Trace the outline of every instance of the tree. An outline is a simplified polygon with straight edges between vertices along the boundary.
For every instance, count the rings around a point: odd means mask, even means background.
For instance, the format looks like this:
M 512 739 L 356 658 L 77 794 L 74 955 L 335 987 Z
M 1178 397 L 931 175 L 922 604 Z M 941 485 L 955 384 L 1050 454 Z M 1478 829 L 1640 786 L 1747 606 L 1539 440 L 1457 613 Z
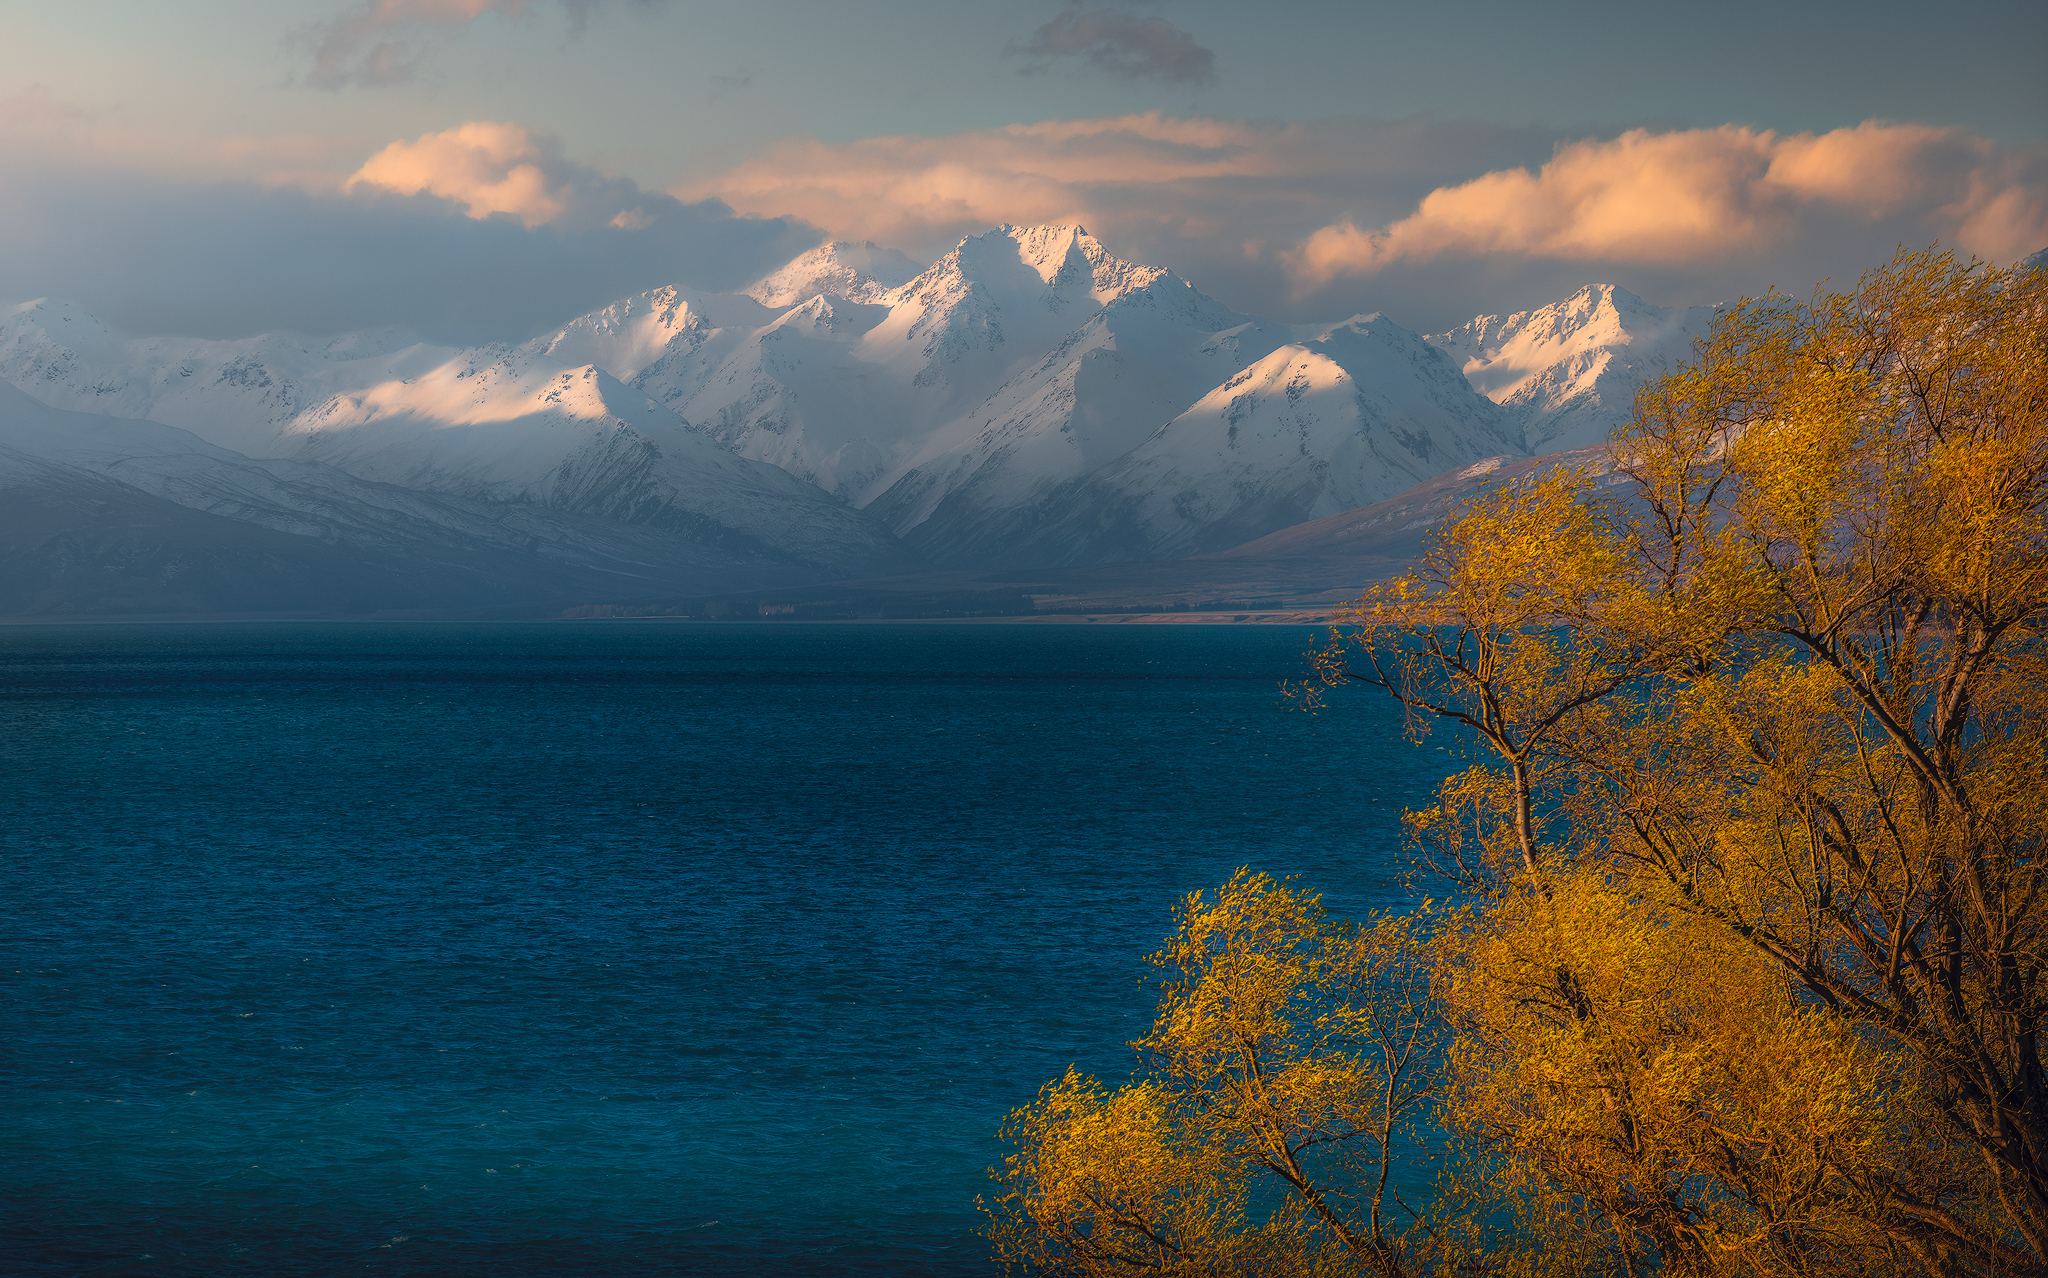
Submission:
M 1659 651 L 1661 677 L 1638 688 L 1572 746 L 1583 788 L 1569 807 L 1582 853 L 1674 916 L 1715 928 L 1769 961 L 1805 1004 L 1910 1063 L 1942 1156 L 1921 1162 L 1835 1167 L 1845 1191 L 1872 1203 L 1870 1219 L 1929 1269 L 2048 1273 L 2048 1086 L 2040 1063 L 2048 805 L 2048 523 L 2048 273 L 1986 269 L 1933 252 L 1902 255 L 1847 294 L 1824 294 L 1800 306 L 1772 296 L 1723 317 L 1692 367 L 1649 388 L 1615 448 L 1640 505 L 1615 519 L 1609 541 L 1629 556 L 1636 593 L 1573 620 Z
M 1415 1246 L 1389 1216 L 1389 1176 L 1404 1129 L 1413 1125 L 1434 1087 L 1437 1019 L 1429 1013 L 1416 920 L 1386 915 L 1357 928 L 1327 917 L 1318 900 L 1257 874 L 1241 872 L 1210 901 L 1198 892 L 1182 904 L 1175 934 L 1152 959 L 1165 975 L 1154 1027 L 1134 1045 L 1148 1069 L 1134 1082 L 1112 1090 L 1072 1070 L 1012 1116 L 1003 1136 L 1018 1147 L 1001 1174 L 1005 1191 L 992 1210 L 999 1257 L 1017 1269 L 1089 1275 L 1402 1274 Z
M 1847 292 L 1748 300 L 1723 312 L 1691 365 L 1643 389 L 1601 475 L 1565 469 L 1491 493 L 1434 543 L 1412 573 L 1367 592 L 1347 634 L 1314 658 L 1315 689 L 1363 681 L 1397 697 L 1414 733 L 1461 728 L 1474 755 L 1409 829 L 1465 903 L 1401 934 L 1429 981 L 1403 1008 L 1424 1043 L 1433 1024 L 1450 1037 L 1434 1076 L 1402 1075 L 1467 1151 L 1447 1201 L 1468 1207 L 1462 1232 L 1436 1226 L 1397 1243 L 1353 1209 L 1370 1187 L 1314 1152 L 1355 1144 L 1367 1128 L 1352 1065 L 1370 1054 L 1303 1021 L 1187 1021 L 1214 973 L 1268 972 L 1271 1007 L 1312 1006 L 1335 968 L 1303 962 L 1322 926 L 1232 923 L 1239 948 L 1173 989 L 1145 1049 L 1153 1074 L 1114 1094 L 1069 1076 L 1012 1125 L 1012 1256 L 1082 1272 L 1381 1272 L 2048 1275 L 2048 1081 L 2041 1046 L 2048 984 L 2048 271 L 1990 268 L 1932 251 L 1900 255 Z M 1272 1078 L 1317 1080 L 1315 1121 L 1260 1098 Z M 1142 1219 L 1172 1248 L 1093 1255 L 1097 1240 L 1131 1237 Z M 1261 1167 L 1291 1189 L 1283 1207 L 1260 1217 L 1252 1175 Z M 1181 1024 L 1214 1027 L 1201 1052 L 1175 1046 Z M 1293 901 L 1239 884 L 1240 911 Z M 1150 1133 L 1126 1154 L 1106 1142 L 1109 1131 Z
M 1532 890 L 1496 887 L 1443 972 L 1459 1035 L 1452 1121 L 1491 1146 L 1502 1185 L 1537 1207 L 1530 1233 L 1618 1271 L 2048 1273 L 2048 1098 L 2040 1058 L 2048 790 L 2048 275 L 1983 268 L 1931 252 L 1902 255 L 1849 293 L 1745 302 L 1722 315 L 1691 366 L 1645 389 L 1612 457 L 1631 487 L 1613 501 L 1580 474 L 1497 494 L 1478 511 L 1479 528 L 1512 530 L 1504 548 L 1463 528 L 1438 544 L 1417 574 L 1370 596 L 1361 612 L 1371 678 L 1415 706 L 1418 686 L 1533 708 L 1519 756 L 1480 723 L 1501 762 L 1447 784 L 1441 814 L 1417 822 L 1485 863 L 1488 825 L 1548 833 L 1522 839 Z M 1483 670 L 1455 660 L 1447 635 L 1562 655 Z M 1391 603 L 1420 596 L 1431 631 L 1374 627 Z M 1500 617 L 1466 603 L 1497 583 L 1519 583 L 1519 614 Z M 1531 517 L 1568 501 L 1584 510 L 1558 538 Z M 1762 1126 L 1729 1126 L 1733 1095 L 1746 1095 Z M 1388 651 L 1405 651 L 1421 675 L 1385 678 Z M 1326 656 L 1327 679 L 1354 673 Z

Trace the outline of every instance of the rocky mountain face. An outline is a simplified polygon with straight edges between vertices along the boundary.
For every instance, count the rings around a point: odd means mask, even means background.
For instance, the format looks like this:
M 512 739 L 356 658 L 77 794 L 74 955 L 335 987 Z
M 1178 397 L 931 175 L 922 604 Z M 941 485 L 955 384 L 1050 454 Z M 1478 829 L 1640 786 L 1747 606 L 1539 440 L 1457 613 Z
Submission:
M 1473 388 L 1505 409 L 1531 455 L 1596 446 L 1629 412 L 1637 386 L 1688 361 L 1695 340 L 1706 333 L 1716 307 L 1666 308 L 1649 304 L 1628 291 L 1612 285 L 1592 285 L 1549 307 L 1506 315 L 1481 316 L 1452 331 L 1426 338 L 1453 358 Z
M 165 527 L 202 516 L 396 564 L 433 562 L 505 596 L 689 581 L 845 579 L 940 567 L 1097 565 L 1201 555 L 1388 499 L 1416 484 L 1485 461 L 1595 445 L 1627 411 L 1636 383 L 1685 358 L 1713 312 L 1654 307 L 1618 288 L 1596 285 L 1541 310 L 1479 318 L 1452 332 L 1423 338 L 1376 314 L 1320 327 L 1283 326 L 1230 310 L 1167 270 L 1121 260 L 1079 226 L 1003 227 L 966 239 L 927 269 L 875 244 L 824 244 L 734 295 L 661 288 L 627 298 L 520 344 L 452 349 L 391 329 L 314 340 L 283 333 L 226 341 L 122 336 L 58 299 L 0 309 L 0 378 L 23 393 L 0 397 L 0 502 L 64 523 L 52 492 L 112 492 Z M 35 520 L 13 520 L 16 554 Z

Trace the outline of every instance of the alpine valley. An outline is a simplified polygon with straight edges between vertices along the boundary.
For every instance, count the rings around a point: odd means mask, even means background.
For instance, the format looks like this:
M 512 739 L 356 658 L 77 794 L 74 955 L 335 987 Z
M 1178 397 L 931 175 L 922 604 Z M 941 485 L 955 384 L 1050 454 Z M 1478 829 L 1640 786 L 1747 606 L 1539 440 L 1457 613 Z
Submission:
M 1232 311 L 1168 270 L 1118 259 L 1079 226 L 1002 227 L 966 239 L 928 268 L 876 244 L 826 243 L 734 295 L 666 287 L 629 297 L 522 344 L 451 348 L 385 329 L 314 340 L 282 332 L 232 340 L 125 336 L 61 299 L 0 308 L 0 616 L 293 615 L 535 615 L 782 590 L 919 590 L 972 612 L 973 598 L 1211 589 L 1276 593 L 1353 590 L 1378 556 L 1391 564 L 1464 492 L 1532 461 L 1592 458 L 1642 381 L 1684 360 L 1714 312 L 1657 308 L 1615 286 L 1591 286 L 1538 311 L 1479 317 L 1449 333 L 1422 336 L 1379 314 L 1295 327 Z

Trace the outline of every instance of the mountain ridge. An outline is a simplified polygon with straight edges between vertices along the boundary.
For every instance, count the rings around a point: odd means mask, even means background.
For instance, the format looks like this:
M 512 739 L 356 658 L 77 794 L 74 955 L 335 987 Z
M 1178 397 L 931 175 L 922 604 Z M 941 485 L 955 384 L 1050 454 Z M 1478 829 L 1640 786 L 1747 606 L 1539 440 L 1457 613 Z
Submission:
M 0 309 L 0 377 L 59 408 L 180 426 L 241 460 L 213 459 L 223 483 L 245 463 L 288 462 L 521 518 L 590 519 L 839 580 L 939 568 L 1136 562 L 1217 553 L 1297 524 L 1369 505 L 1483 458 L 1591 446 L 1626 412 L 1636 383 L 1680 358 L 1713 309 L 1656 307 L 1618 287 L 1596 284 L 1536 310 L 1480 317 L 1446 334 L 1417 335 L 1379 314 L 1318 326 L 1279 325 L 1228 308 L 1167 269 L 1119 259 L 1079 225 L 1002 226 L 965 238 L 926 268 L 874 244 L 821 244 L 734 295 L 665 286 L 623 298 L 520 343 L 444 348 L 394 328 L 316 339 L 279 332 L 223 341 L 127 337 L 55 298 Z
M 1717 311 L 1715 307 L 1670 308 L 1654 306 L 1621 287 L 1595 283 L 1547 306 L 1506 315 L 1482 315 L 1457 328 L 1425 339 L 1461 362 L 1461 369 L 1475 390 L 1502 406 L 1522 430 L 1526 450 L 1532 454 L 1586 448 L 1600 442 L 1630 407 L 1635 389 L 1644 379 L 1682 363 Z

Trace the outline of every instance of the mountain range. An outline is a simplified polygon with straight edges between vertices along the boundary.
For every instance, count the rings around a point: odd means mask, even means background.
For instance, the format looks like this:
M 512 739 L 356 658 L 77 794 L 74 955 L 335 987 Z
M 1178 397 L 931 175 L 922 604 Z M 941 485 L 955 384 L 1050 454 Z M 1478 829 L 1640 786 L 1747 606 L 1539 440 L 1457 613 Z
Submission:
M 540 607 L 955 570 L 1016 570 L 1164 561 L 1209 554 L 1392 499 L 1417 485 L 1485 463 L 1594 446 L 1627 411 L 1637 383 L 1685 359 L 1714 312 L 1655 307 L 1614 286 L 1591 286 L 1540 310 L 1480 317 L 1446 334 L 1420 335 L 1379 314 L 1319 326 L 1282 325 L 1230 310 L 1169 270 L 1120 260 L 1079 226 L 1001 227 L 967 238 L 927 268 L 876 244 L 823 244 L 737 294 L 655 288 L 515 345 L 445 347 L 393 329 L 314 339 L 282 332 L 232 340 L 124 336 L 60 299 L 0 309 L 0 615 L 128 615 L 189 612 L 419 612 Z

